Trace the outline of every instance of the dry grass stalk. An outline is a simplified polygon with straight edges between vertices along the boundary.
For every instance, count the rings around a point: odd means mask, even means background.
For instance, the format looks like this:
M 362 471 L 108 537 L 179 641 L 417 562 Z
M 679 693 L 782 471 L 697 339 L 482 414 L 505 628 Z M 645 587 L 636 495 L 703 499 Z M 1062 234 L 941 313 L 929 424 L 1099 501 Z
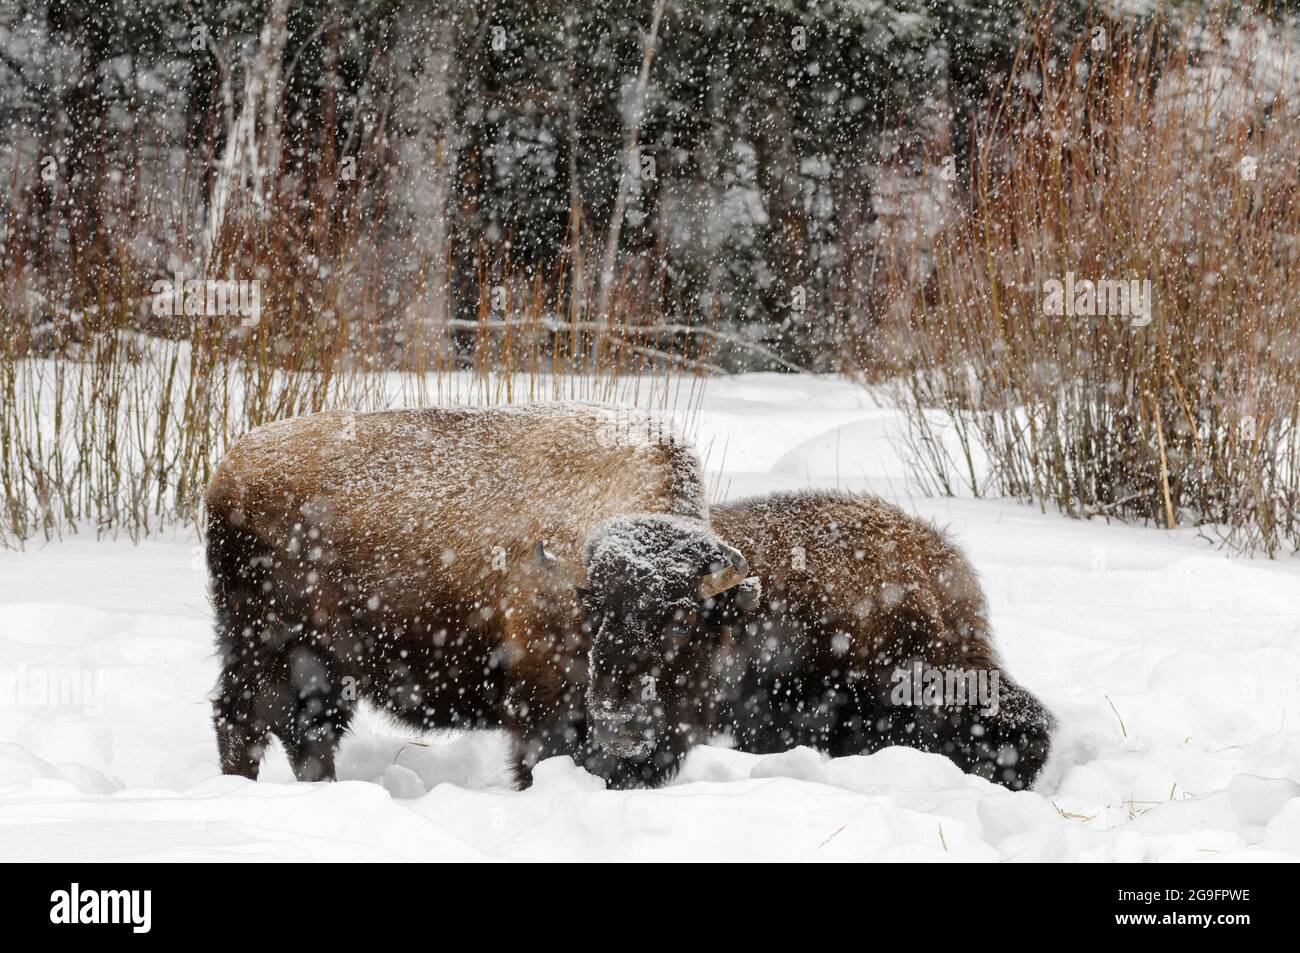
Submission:
M 1064 46 L 1041 30 L 1022 45 L 1015 77 L 986 117 L 973 167 L 968 209 L 952 203 L 926 249 L 903 243 L 883 250 L 883 318 L 865 347 L 883 355 L 909 413 L 916 466 L 923 480 L 937 492 L 995 493 L 1037 501 L 1070 514 L 1214 526 L 1231 545 L 1275 554 L 1300 548 L 1300 268 L 1300 135 L 1294 54 L 1284 37 L 1264 22 L 1243 16 L 1176 33 L 1163 21 L 1107 25 L 1101 49 L 1091 24 Z M 1046 313 L 1048 280 L 1150 280 L 1153 304 L 1150 323 L 1125 315 L 1074 316 Z M 918 254 L 932 256 L 928 280 L 913 280 Z

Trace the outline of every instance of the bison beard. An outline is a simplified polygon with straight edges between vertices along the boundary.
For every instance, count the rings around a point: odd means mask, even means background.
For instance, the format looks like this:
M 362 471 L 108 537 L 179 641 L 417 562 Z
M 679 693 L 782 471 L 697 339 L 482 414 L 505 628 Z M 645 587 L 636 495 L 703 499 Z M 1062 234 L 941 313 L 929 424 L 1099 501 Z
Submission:
M 716 726 L 731 732 L 739 749 L 762 754 L 808 744 L 834 756 L 869 753 L 891 744 L 945 754 L 963 770 L 1018 790 L 1032 785 L 1044 765 L 1050 746 L 1051 717 L 1035 697 L 1015 683 L 998 660 L 990 636 L 983 595 L 974 572 L 959 550 L 933 527 L 876 498 L 843 494 L 793 493 L 746 500 L 713 509 L 714 529 L 745 551 L 762 584 L 762 597 L 754 614 L 720 653 Z M 995 712 L 971 704 L 897 705 L 893 692 L 896 673 L 909 673 L 918 662 L 927 670 L 995 675 L 999 699 Z
M 503 728 L 513 737 L 516 779 L 526 787 L 538 759 L 566 754 L 617 786 L 656 784 L 669 775 L 707 726 L 705 667 L 729 617 L 718 596 L 739 583 L 743 557 L 708 530 L 698 460 L 648 417 L 591 405 L 548 405 L 531 407 L 315 414 L 261 428 L 240 440 L 222 460 L 207 491 L 207 550 L 222 671 L 212 703 L 222 771 L 254 778 L 270 735 L 279 737 L 299 780 L 333 779 L 335 749 L 361 698 L 412 728 Z M 687 629 L 682 649 L 656 650 L 653 669 L 628 661 L 631 639 Z M 589 681 L 605 718 L 603 735 L 588 728 Z M 661 695 L 643 681 L 647 675 L 666 689 Z

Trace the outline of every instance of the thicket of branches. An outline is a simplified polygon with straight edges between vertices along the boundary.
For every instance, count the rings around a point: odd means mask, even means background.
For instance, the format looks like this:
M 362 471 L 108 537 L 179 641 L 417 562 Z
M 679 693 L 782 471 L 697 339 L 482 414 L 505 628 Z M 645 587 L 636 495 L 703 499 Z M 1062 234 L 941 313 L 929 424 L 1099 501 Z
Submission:
M 134 301 L 159 273 L 262 276 L 270 299 L 294 294 L 314 317 L 337 304 L 322 299 L 320 272 L 347 273 L 355 327 L 375 296 L 392 304 L 364 317 L 400 360 L 410 310 L 439 334 L 448 319 L 474 320 L 483 288 L 551 272 L 567 257 L 579 300 L 601 320 L 619 280 L 632 274 L 656 283 L 654 322 L 725 324 L 757 345 L 723 355 L 730 366 L 778 366 L 771 355 L 809 367 L 833 367 L 844 327 L 869 320 L 877 168 L 903 158 L 919 170 L 919 142 L 936 128 L 949 137 L 963 176 L 974 116 L 1006 62 L 1022 11 L 1018 0 L 902 0 L 873 5 L 840 0 L 606 0 L 581 4 L 533 0 L 302 0 L 17 0 L 0 13 L 0 159 L 7 175 L 2 253 L 6 311 L 54 331 L 99 300 Z M 474 334 L 452 328 L 451 341 L 467 361 Z M 660 345 L 693 346 L 698 335 L 661 335 Z M 269 242 L 293 259 L 269 261 L 259 248 Z
M 197 514 L 197 492 L 226 443 L 259 422 L 319 408 L 441 398 L 468 385 L 477 400 L 608 394 L 685 376 L 739 368 L 856 369 L 899 382 L 922 472 L 939 491 L 1007 492 L 1077 513 L 1225 525 L 1235 541 L 1276 551 L 1299 542 L 1295 367 L 1296 95 L 1268 78 L 1293 78 L 1294 3 L 1175 4 L 1154 17 L 1146 4 L 993 0 L 476 0 L 9 0 L 0 14 L 0 542 L 51 534 L 87 523 L 137 533 Z M 1152 280 L 1156 320 L 1144 330 L 1043 318 L 1042 281 L 1068 273 Z M 159 314 L 150 307 L 153 281 L 175 275 L 260 281 L 260 322 Z M 1249 188 L 1234 165 L 1249 155 L 1259 166 Z
M 972 170 L 970 205 L 952 207 L 934 237 L 924 280 L 915 281 L 915 255 L 901 252 L 882 269 L 894 303 L 861 352 L 891 379 L 910 417 L 919 473 L 939 492 L 1008 495 L 1039 501 L 1071 514 L 1146 520 L 1165 527 L 1201 525 L 1242 548 L 1277 553 L 1300 549 L 1300 188 L 1300 73 L 1290 36 L 1257 19 L 1227 17 L 1201 21 L 1176 32 L 1165 22 L 1101 24 L 1065 43 L 1045 29 L 1025 38 L 1017 54 L 1016 78 L 984 117 Z M 1151 307 L 1144 315 L 1063 313 L 1050 307 L 1048 281 L 1064 282 L 1069 274 L 1088 280 L 1149 281 Z

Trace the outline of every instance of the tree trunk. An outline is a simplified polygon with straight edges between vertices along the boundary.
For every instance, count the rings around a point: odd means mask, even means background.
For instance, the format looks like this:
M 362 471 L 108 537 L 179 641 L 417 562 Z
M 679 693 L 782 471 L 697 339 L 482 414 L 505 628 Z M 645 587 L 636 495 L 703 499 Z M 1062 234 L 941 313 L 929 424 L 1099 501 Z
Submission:
M 872 197 L 871 164 L 868 147 L 864 145 L 852 154 L 842 153 L 837 160 L 836 196 L 837 240 L 840 255 L 838 265 L 837 310 L 855 329 L 866 330 L 870 311 L 870 289 L 875 265 L 873 231 L 875 219 Z
M 287 38 L 287 15 L 289 0 L 270 0 L 266 21 L 260 39 L 257 67 L 262 73 L 263 102 L 261 106 L 262 150 L 255 171 L 255 200 L 264 203 L 275 198 L 278 192 L 282 154 L 281 114 L 283 56 Z
M 615 270 L 622 220 L 637 158 L 640 125 L 642 121 L 650 70 L 659 28 L 667 0 L 656 0 L 650 28 L 643 51 L 640 72 L 633 96 L 623 156 L 623 166 L 607 231 L 601 271 L 596 313 L 603 319 L 607 317 Z
M 568 251 L 572 276 L 572 285 L 569 303 L 571 320 L 578 320 L 586 303 L 586 281 L 583 242 L 584 211 L 579 174 L 579 127 L 580 113 L 578 95 L 575 82 L 575 52 L 576 40 L 573 34 L 576 23 L 576 16 L 571 12 L 566 14 L 564 35 L 566 52 L 564 76 L 566 108 L 566 152 L 568 183 L 569 217 L 567 231 Z
M 266 182 L 269 176 L 273 192 L 277 188 L 281 153 L 280 114 L 282 62 L 287 35 L 288 0 L 270 0 L 267 17 L 259 38 L 256 56 L 245 56 L 243 96 L 237 116 L 228 127 L 225 147 L 211 195 L 205 242 L 205 259 L 209 256 L 233 209 L 243 216 L 250 205 L 261 208 L 267 199 Z M 259 148 L 259 124 L 261 128 L 261 144 Z
M 398 106 L 397 125 L 404 132 L 398 144 L 394 188 L 395 202 L 406 218 L 412 257 L 421 269 L 423 294 L 413 301 L 407 319 L 412 356 L 420 364 L 434 351 L 443 356 L 448 347 L 448 319 L 452 316 L 451 262 L 450 255 L 452 198 L 460 146 L 454 90 L 458 76 L 457 43 L 460 33 L 452 11 L 426 13 L 404 26 L 394 57 L 398 77 L 394 96 Z
M 337 0 L 328 0 L 325 12 L 326 22 L 322 39 L 322 73 L 320 140 L 316 167 L 313 209 L 313 227 L 319 247 L 332 244 L 338 192 L 338 171 L 336 147 L 338 133 L 337 94 L 339 84 L 338 67 L 339 19 Z
M 768 297 L 774 317 L 789 316 L 793 288 L 806 285 L 805 251 L 807 232 L 798 158 L 793 135 L 793 123 L 785 90 L 774 84 L 767 84 L 759 99 L 756 147 L 759 184 L 768 218 L 764 231 L 765 256 L 773 278 Z
M 80 52 L 75 81 L 68 94 L 66 103 L 70 132 L 62 175 L 66 176 L 63 209 L 68 231 L 71 273 L 75 276 L 95 279 L 90 273 L 99 263 L 103 250 L 101 197 L 105 186 L 104 113 L 99 74 L 104 52 L 101 48 L 107 36 L 107 26 L 98 20 L 99 15 L 89 9 L 76 12 L 70 11 L 66 27 L 71 45 Z

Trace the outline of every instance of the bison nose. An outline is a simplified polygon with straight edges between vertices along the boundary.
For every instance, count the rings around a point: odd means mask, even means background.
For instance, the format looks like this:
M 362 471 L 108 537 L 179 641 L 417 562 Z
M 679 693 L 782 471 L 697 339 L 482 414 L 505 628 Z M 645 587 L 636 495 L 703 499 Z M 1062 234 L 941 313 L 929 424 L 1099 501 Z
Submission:
M 643 758 L 654 746 L 654 724 L 648 713 L 636 709 L 624 708 L 595 712 L 592 719 L 594 739 L 601 748 L 619 758 L 632 759 Z

